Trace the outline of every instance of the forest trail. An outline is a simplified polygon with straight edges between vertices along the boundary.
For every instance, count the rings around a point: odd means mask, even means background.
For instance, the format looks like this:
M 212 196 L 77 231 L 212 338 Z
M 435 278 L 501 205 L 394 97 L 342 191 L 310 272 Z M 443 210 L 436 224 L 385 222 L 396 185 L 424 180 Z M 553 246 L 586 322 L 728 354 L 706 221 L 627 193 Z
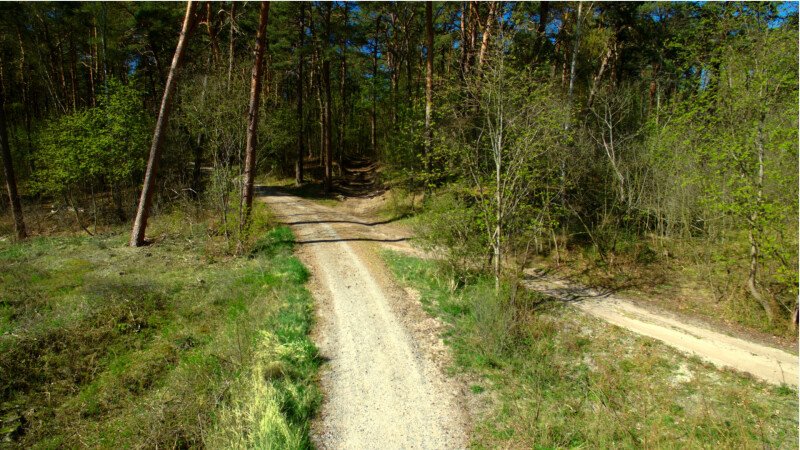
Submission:
M 729 368 L 748 373 L 758 378 L 777 385 L 784 384 L 798 386 L 798 356 L 778 349 L 721 333 L 701 324 L 688 323 L 666 312 L 642 308 L 629 301 L 611 294 L 584 287 L 577 286 L 570 282 L 533 272 L 526 280 L 525 285 L 529 288 L 571 303 L 584 312 L 630 331 L 659 340 L 679 350 L 696 356 L 719 367 Z
M 442 373 L 448 359 L 447 349 L 440 338 L 444 326 L 424 312 L 418 301 L 396 285 L 376 251 L 383 246 L 403 250 L 412 248 L 405 242 L 409 237 L 386 222 L 370 221 L 269 188 L 260 188 L 260 194 L 280 221 L 292 227 L 297 240 L 299 257 L 312 273 L 309 287 L 317 301 L 318 309 L 315 339 L 322 357 L 329 361 L 322 370 L 322 384 L 325 396 L 320 416 L 312 426 L 312 438 L 317 447 L 323 449 L 356 448 L 402 448 L 429 449 L 464 448 L 467 444 L 467 416 L 464 407 L 462 386 Z

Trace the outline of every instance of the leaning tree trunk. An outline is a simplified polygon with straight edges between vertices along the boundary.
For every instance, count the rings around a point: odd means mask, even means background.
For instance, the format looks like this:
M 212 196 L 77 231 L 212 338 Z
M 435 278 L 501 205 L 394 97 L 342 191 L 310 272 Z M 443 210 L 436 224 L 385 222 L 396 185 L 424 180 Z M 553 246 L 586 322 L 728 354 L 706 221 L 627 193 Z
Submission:
M 426 95 L 425 118 L 425 139 L 426 137 L 424 160 L 425 158 L 425 168 L 429 173 L 431 170 L 431 157 L 433 141 L 432 123 L 431 125 L 433 102 L 433 30 L 432 11 L 432 1 L 426 1 L 426 45 L 427 49 L 426 56 Z
M 248 120 L 248 129 L 246 143 L 246 150 L 244 170 L 244 181 L 242 193 L 243 216 L 242 225 L 246 225 L 252 207 L 255 164 L 255 155 L 257 143 L 258 111 L 263 73 L 263 59 L 266 42 L 266 29 L 270 3 L 265 1 L 261 3 L 259 19 L 259 26 L 257 31 L 255 53 L 255 61 L 252 73 Z
M 144 180 L 130 241 L 130 245 L 134 247 L 142 246 L 145 242 L 145 233 L 152 202 L 159 159 L 174 95 L 177 84 L 178 70 L 184 57 L 186 41 L 193 21 L 195 5 L 194 1 L 188 1 L 186 12 L 177 46 L 172 62 L 166 84 L 154 133 Z
M 299 4 L 300 9 L 299 20 L 299 43 L 297 48 L 298 58 L 297 113 L 299 126 L 298 131 L 298 151 L 295 166 L 295 180 L 297 185 L 303 184 L 303 162 L 305 154 L 305 134 L 303 106 L 304 84 L 304 58 L 303 53 L 304 49 L 305 27 L 305 4 L 301 2 Z
M 10 151 L 7 127 L 4 109 L 4 94 L 2 81 L 0 81 L 0 144 L 6 182 L 7 191 L 12 208 L 12 212 L 15 225 L 15 229 L 18 239 L 25 239 L 27 234 L 24 222 L 20 199 L 18 194 L 15 175 Z
M 488 48 L 495 19 L 497 10 L 497 2 L 489 2 L 489 10 L 486 23 L 483 32 L 478 64 L 478 70 L 481 70 L 487 55 Z

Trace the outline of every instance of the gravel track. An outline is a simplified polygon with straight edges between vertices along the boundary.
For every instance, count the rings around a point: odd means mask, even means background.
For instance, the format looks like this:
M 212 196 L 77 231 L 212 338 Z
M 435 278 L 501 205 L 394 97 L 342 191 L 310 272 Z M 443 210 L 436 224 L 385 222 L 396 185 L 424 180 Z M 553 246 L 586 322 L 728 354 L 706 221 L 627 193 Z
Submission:
M 623 298 L 574 284 L 565 280 L 556 279 L 534 273 L 534 276 L 526 281 L 526 287 L 571 302 L 582 311 L 611 323 L 639 334 L 659 340 L 679 350 L 698 357 L 719 367 L 728 368 L 748 373 L 760 379 L 776 385 L 785 384 L 798 386 L 798 356 L 772 347 L 721 333 L 701 323 L 688 323 L 666 312 L 642 308 Z
M 318 303 L 318 323 L 314 338 L 327 361 L 321 373 L 325 399 L 319 419 L 312 425 L 312 438 L 316 446 L 323 449 L 441 449 L 466 447 L 468 416 L 462 407 L 464 391 L 459 383 L 443 375 L 443 369 L 448 363 L 448 354 L 440 338 L 442 325 L 426 315 L 417 301 L 395 285 L 375 250 L 384 245 L 396 248 L 404 245 L 404 236 L 382 223 L 371 223 L 339 211 L 268 189 L 265 200 L 281 221 L 291 226 L 296 236 L 301 260 L 310 268 L 312 275 L 309 286 Z

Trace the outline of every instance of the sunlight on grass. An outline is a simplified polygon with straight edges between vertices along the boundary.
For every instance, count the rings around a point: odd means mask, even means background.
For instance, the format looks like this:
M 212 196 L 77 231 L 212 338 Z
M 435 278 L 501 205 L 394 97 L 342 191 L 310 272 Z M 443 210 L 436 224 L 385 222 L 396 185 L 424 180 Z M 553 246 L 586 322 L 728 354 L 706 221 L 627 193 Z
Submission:
M 470 390 L 487 408 L 477 422 L 473 445 L 478 448 L 645 447 L 702 447 L 721 448 L 744 447 L 795 447 L 798 439 L 797 391 L 787 386 L 774 387 L 728 371 L 721 371 L 650 339 L 639 337 L 583 315 L 570 307 L 550 302 L 531 293 L 518 294 L 511 303 L 509 293 L 496 297 L 490 280 L 480 280 L 456 287 L 434 263 L 393 252 L 383 252 L 386 261 L 400 282 L 419 291 L 425 308 L 451 325 L 445 340 L 451 346 L 456 362 L 455 372 L 466 372 L 472 381 Z
M 309 448 L 308 421 L 322 398 L 314 382 L 319 362 L 308 334 L 313 319 L 312 298 L 303 286 L 309 273 L 292 254 L 293 237 L 289 228 L 265 226 L 258 231 L 263 236 L 246 258 L 233 258 L 215 253 L 202 227 L 185 227 L 186 221 L 167 216 L 164 223 L 157 216 L 153 228 L 165 237 L 147 248 L 133 249 L 127 246 L 127 229 L 95 237 L 65 237 L 37 238 L 21 244 L 0 244 L 0 405 L 4 434 L 23 446 L 56 447 L 252 447 Z

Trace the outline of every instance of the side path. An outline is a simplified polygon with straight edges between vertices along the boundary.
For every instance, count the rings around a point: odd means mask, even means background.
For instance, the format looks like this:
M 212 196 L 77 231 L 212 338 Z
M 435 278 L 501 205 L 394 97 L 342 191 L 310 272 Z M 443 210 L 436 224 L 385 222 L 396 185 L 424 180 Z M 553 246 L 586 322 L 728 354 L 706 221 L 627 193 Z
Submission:
M 591 289 L 575 285 L 565 280 L 556 279 L 534 273 L 525 282 L 526 287 L 572 303 L 584 312 L 626 329 L 661 341 L 679 350 L 696 356 L 719 367 L 730 368 L 744 372 L 771 383 L 779 385 L 783 383 L 794 386 L 798 386 L 798 356 L 772 347 L 723 334 L 713 330 L 709 327 L 686 323 L 666 312 L 644 309 L 627 300 Z
M 444 347 L 439 338 L 442 325 L 427 317 L 419 304 L 393 283 L 376 251 L 380 244 L 399 245 L 407 238 L 382 229 L 381 224 L 368 223 L 329 208 L 269 189 L 262 188 L 263 199 L 282 222 L 292 227 L 297 239 L 300 257 L 312 272 L 310 287 L 318 303 L 318 325 L 315 338 L 323 357 L 329 360 L 321 374 L 325 398 L 319 420 L 313 426 L 312 437 L 316 446 L 323 449 L 355 448 L 364 449 L 378 448 L 441 449 L 466 447 L 467 414 L 463 411 L 462 386 L 442 374 Z

